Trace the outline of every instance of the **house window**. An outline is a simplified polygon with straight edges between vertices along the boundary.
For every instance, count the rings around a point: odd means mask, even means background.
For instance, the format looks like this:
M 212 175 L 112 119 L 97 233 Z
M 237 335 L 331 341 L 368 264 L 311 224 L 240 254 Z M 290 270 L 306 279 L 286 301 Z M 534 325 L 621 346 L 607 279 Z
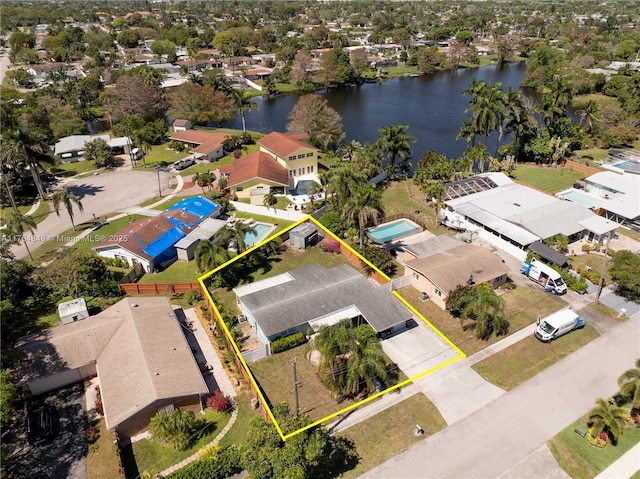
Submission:
M 298 170 L 298 175 L 300 176 L 304 175 L 304 167 L 300 168 Z
M 236 187 L 236 191 L 238 192 L 243 191 L 244 188 L 239 186 L 240 187 Z
M 295 169 L 291 170 L 289 170 L 289 175 L 290 177 L 294 177 L 296 176 L 295 173 Z
M 314 153 L 312 152 L 310 152 L 306 154 L 306 157 L 313 157 L 314 155 Z
M 294 155 L 290 156 L 289 155 L 288 160 L 291 161 L 296 159 L 296 156 Z
M 314 169 L 313 165 L 309 166 L 307 168 L 307 173 L 313 173 L 313 169 Z
M 413 279 L 417 281 L 418 279 L 419 281 L 419 275 L 415 272 L 413 272 L 412 275 Z
M 305 156 L 304 154 L 300 154 L 296 156 L 298 157 L 296 158 L 301 159 L 305 157 Z
M 440 290 L 436 289 L 435 290 L 435 295 L 439 297 L 442 297 L 442 292 Z

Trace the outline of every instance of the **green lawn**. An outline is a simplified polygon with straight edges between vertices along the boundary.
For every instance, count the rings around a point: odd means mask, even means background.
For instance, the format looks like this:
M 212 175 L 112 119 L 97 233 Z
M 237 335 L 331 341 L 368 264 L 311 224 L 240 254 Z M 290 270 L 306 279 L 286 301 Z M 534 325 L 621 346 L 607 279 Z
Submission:
M 630 238 L 636 241 L 640 241 L 640 232 L 621 227 L 616 230 L 616 234 L 617 233 Z
M 121 479 L 122 475 L 119 472 L 119 461 L 117 451 L 115 445 L 115 436 L 112 432 L 107 430 L 105 421 L 102 417 L 96 424 L 99 429 L 99 438 L 93 446 L 90 446 L 87 458 L 87 472 L 89 479 Z
M 105 171 L 104 169 L 100 169 L 96 168 L 94 162 L 86 161 L 81 161 L 70 163 L 62 163 L 57 166 L 52 172 L 54 175 L 62 177 L 69 177 L 77 175 L 83 173 L 87 173 L 93 171 Z
M 591 270 L 599 275 L 602 270 L 603 256 L 598 254 L 578 254 L 577 256 L 573 256 L 570 258 L 570 262 L 573 269 L 577 270 L 591 268 Z M 609 271 L 612 264 L 611 258 L 607 258 L 607 263 L 605 267 L 605 285 L 611 283 L 612 281 Z
M 191 447 L 183 451 L 176 450 L 167 444 L 153 439 L 143 439 L 125 448 L 125 467 L 127 471 L 127 477 L 155 477 L 158 473 L 190 456 L 211 442 L 225 426 L 231 417 L 229 413 L 221 414 L 206 408 L 204 417 L 205 425 L 199 430 Z
M 179 152 L 168 148 L 168 143 L 164 143 L 160 145 L 152 145 L 150 150 L 144 158 L 144 161 L 140 159 L 137 163 L 139 169 L 143 170 L 157 166 L 163 167 L 167 166 L 180 159 L 188 155 L 188 152 Z
M 353 426 L 339 434 L 353 441 L 358 457 L 357 467 L 339 476 L 345 479 L 354 479 L 371 469 L 403 451 L 413 444 L 437 432 L 446 427 L 446 423 L 435 406 L 420 392 L 410 397 L 364 421 Z M 424 435 L 415 435 L 415 424 L 420 425 L 424 431 Z M 402 391 L 389 393 L 402 398 Z
M 44 220 L 49 215 L 50 204 L 46 201 L 40 201 L 39 205 L 32 215 L 30 215 L 35 222 L 37 224 Z M 21 215 L 25 215 L 32 207 L 34 198 L 23 197 L 21 198 L 16 198 L 16 205 L 18 210 Z M 11 206 L 4 206 L 0 208 L 0 222 L 4 223 L 7 213 L 14 210 Z
M 584 173 L 571 170 L 570 168 L 558 167 L 548 167 L 526 164 L 519 164 L 514 171 L 513 176 L 518 180 L 529 186 L 539 189 L 550 194 L 554 194 L 572 187 L 577 180 L 585 177 Z
M 257 419 L 262 420 L 262 415 L 259 410 L 253 409 L 251 406 L 251 397 L 247 391 L 243 390 L 235 399 L 237 410 L 238 411 L 236 421 L 219 443 L 221 447 L 226 447 L 232 444 L 241 445 L 246 441 L 246 436 L 252 422 Z
M 176 283 L 181 282 L 196 282 L 200 274 L 196 272 L 196 268 L 195 261 L 185 262 L 187 261 L 177 260 L 166 269 L 163 271 L 155 273 L 146 273 L 139 281 L 139 283 L 157 283 L 172 282 Z
M 415 308 L 428 320 L 467 355 L 473 354 L 504 338 L 493 336 L 487 341 L 477 339 L 471 330 L 463 330 L 458 319 L 454 318 L 446 311 L 442 310 L 430 301 L 423 302 L 418 299 L 419 292 L 411 286 L 398 289 L 399 294 Z M 549 294 L 543 291 L 520 286 L 515 289 L 506 292 L 501 296 L 505 301 L 505 315 L 510 323 L 509 333 L 513 333 L 536 321 L 538 314 L 545 316 L 562 308 L 562 304 Z
M 602 303 L 594 302 L 587 305 L 592 309 L 598 312 L 604 316 L 608 317 L 617 321 L 625 321 L 630 318 L 626 315 L 621 317 L 618 311 Z
M 599 336 L 598 332 L 591 326 L 587 324 L 584 328 L 569 333 L 548 344 L 541 343 L 532 335 L 472 366 L 475 371 L 490 382 L 507 391 L 516 387 Z
M 608 467 L 632 447 L 640 442 L 640 428 L 634 427 L 625 427 L 616 447 L 608 443 L 604 448 L 597 448 L 591 445 L 583 438 L 573 431 L 577 425 L 585 426 L 589 417 L 585 415 L 565 428 L 547 443 L 554 457 L 562 469 L 574 479 L 591 479 Z
M 608 157 L 608 150 L 599 148 L 590 148 L 592 149 L 575 150 L 574 154 L 578 161 L 582 160 L 584 161 L 588 161 L 588 166 L 596 167 L 598 166 L 590 162 L 593 161 L 602 161 Z

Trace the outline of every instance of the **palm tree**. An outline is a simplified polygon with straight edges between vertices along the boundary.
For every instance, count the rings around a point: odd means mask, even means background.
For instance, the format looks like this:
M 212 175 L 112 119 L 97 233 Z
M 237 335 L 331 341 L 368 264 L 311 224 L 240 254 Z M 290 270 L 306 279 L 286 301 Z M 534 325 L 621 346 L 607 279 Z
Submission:
M 384 381 L 387 377 L 386 363 L 381 346 L 377 338 L 368 336 L 355 338 L 355 334 L 353 339 L 350 343 L 349 356 L 347 360 L 347 367 L 343 389 L 344 392 L 349 392 L 354 395 L 358 394 L 362 390 L 363 382 L 366 387 L 366 392 L 372 392 L 375 388 L 375 383 L 374 379 L 377 378 Z
M 474 146 L 477 133 L 473 125 L 470 121 L 465 120 L 462 125 L 455 139 L 464 139 L 469 146 Z
M 591 99 L 585 102 L 582 106 L 577 109 L 581 118 L 581 122 L 584 121 L 589 128 L 592 128 L 594 122 L 596 122 L 600 120 L 599 114 L 602 110 L 600 104 L 595 101 Z
M 596 437 L 604 431 L 615 444 L 622 433 L 622 429 L 629 417 L 627 409 L 610 403 L 604 399 L 600 398 L 596 400 L 597 406 L 589 412 L 590 432 L 591 436 Z
M 198 272 L 203 272 L 212 270 L 229 260 L 230 258 L 227 247 L 224 246 L 221 241 L 212 241 L 205 239 L 199 241 L 194 254 L 196 267 Z
M 264 195 L 263 199 L 263 203 L 267 208 L 272 207 L 274 207 L 274 214 L 275 212 L 275 204 L 276 206 L 278 200 L 273 191 L 271 190 L 266 194 Z
M 408 125 L 392 125 L 385 127 L 378 128 L 381 136 L 378 140 L 382 149 L 385 153 L 388 162 L 387 166 L 390 177 L 395 176 L 396 170 L 395 162 L 397 158 L 404 158 L 411 154 L 412 150 L 410 144 L 417 140 L 407 132 Z
M 498 296 L 496 294 L 488 283 L 483 283 L 472 287 L 466 295 L 461 298 L 461 306 L 460 322 L 462 326 L 465 320 L 470 318 L 475 320 L 475 336 L 481 339 L 486 339 L 495 331 L 497 335 L 502 335 L 507 333 L 509 325 L 508 321 L 504 315 L 504 300 Z
M 243 132 L 246 132 L 245 112 L 259 107 L 243 90 L 234 89 L 232 100 L 233 98 L 234 105 L 241 117 L 242 122 Z
M 30 216 L 20 214 L 17 210 L 11 210 L 7 212 L 5 224 L 8 231 L 12 234 L 21 238 L 31 260 L 33 261 L 33 257 L 26 242 L 25 234 L 28 230 L 32 235 L 37 226 L 33 218 Z
M 342 213 L 342 217 L 349 222 L 355 222 L 359 230 L 359 240 L 360 250 L 364 245 L 365 228 L 372 223 L 376 224 L 383 214 L 381 203 L 380 201 L 381 193 L 374 185 L 367 185 L 357 190 L 354 196 L 348 200 Z
M 627 398 L 631 398 L 631 409 L 640 409 L 640 359 L 637 359 L 635 363 L 635 367 L 624 372 L 618 379 L 618 384 L 620 387 L 619 395 Z
M 531 128 L 535 119 L 532 120 L 532 110 L 527 104 L 520 90 L 513 89 L 510 85 L 505 95 L 505 104 L 507 111 L 505 125 L 505 131 L 514 133 L 514 143 L 513 152 L 514 158 L 517 163 L 521 148 L 521 140 L 527 130 Z
M 224 228 L 218 231 L 215 236 L 213 241 L 218 242 L 227 249 L 232 238 L 237 241 L 238 252 L 242 252 L 246 250 L 245 237 L 245 233 L 251 233 L 255 235 L 256 231 L 255 227 L 249 225 L 239 220 L 236 220 L 232 228 Z
M 331 182 L 330 188 L 334 194 L 336 210 L 344 210 L 347 201 L 355 195 L 356 191 L 366 184 L 367 180 L 362 171 L 355 168 L 353 164 L 346 163 L 331 170 L 332 174 L 330 178 Z
M 55 192 L 52 197 L 54 210 L 59 217 L 60 215 L 60 205 L 63 204 L 71 220 L 73 230 L 76 231 L 75 225 L 73 220 L 74 216 L 73 211 L 73 202 L 77 205 L 79 211 L 83 212 L 83 206 L 79 197 L 72 193 L 68 187 L 63 187 L 63 188 Z
M 469 89 L 462 93 L 472 95 L 468 109 L 472 111 L 471 125 L 476 132 L 484 137 L 483 143 L 486 145 L 487 140 L 493 130 L 498 129 L 502 132 L 502 120 L 503 116 L 506 112 L 505 103 L 505 94 L 501 87 L 501 82 L 496 82 L 493 86 L 484 81 L 478 82 L 474 81 Z
M 335 325 L 320 328 L 317 335 L 314 340 L 314 348 L 317 349 L 321 356 L 320 368 L 331 370 L 332 382 L 338 384 L 338 358 L 346 354 L 349 350 L 350 337 L 348 328 L 346 326 L 347 320 Z
M 351 140 L 350 142 L 345 144 L 340 147 L 338 151 L 342 154 L 342 159 L 346 161 L 351 161 L 357 152 L 362 151 L 363 147 L 361 143 L 355 140 Z

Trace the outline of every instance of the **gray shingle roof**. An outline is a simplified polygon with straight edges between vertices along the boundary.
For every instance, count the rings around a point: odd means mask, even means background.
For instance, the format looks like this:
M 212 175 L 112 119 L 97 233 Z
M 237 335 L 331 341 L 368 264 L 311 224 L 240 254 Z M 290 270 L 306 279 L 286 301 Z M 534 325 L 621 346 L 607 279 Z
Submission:
M 318 264 L 313 264 L 289 271 L 294 280 L 275 285 L 269 288 L 256 291 L 244 295 L 240 291 L 239 298 L 252 314 L 266 335 L 271 336 L 306 323 L 315 319 L 349 307 L 354 306 L 359 310 L 373 329 L 379 332 L 406 321 L 412 317 L 412 313 L 389 291 L 383 287 L 374 284 L 355 269 L 347 265 L 342 265 L 327 269 Z

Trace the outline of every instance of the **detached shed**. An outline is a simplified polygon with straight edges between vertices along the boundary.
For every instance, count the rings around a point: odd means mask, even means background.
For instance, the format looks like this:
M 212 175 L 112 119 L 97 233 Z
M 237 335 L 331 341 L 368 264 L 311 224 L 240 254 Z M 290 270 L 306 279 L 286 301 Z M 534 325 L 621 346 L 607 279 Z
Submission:
M 318 228 L 313 223 L 305 222 L 292 229 L 289 234 L 290 243 L 293 248 L 305 249 L 309 246 L 314 244 L 318 239 Z
M 89 317 L 88 309 L 84 298 L 77 298 L 70 301 L 64 302 L 58 305 L 59 316 L 63 324 L 68 324 Z

